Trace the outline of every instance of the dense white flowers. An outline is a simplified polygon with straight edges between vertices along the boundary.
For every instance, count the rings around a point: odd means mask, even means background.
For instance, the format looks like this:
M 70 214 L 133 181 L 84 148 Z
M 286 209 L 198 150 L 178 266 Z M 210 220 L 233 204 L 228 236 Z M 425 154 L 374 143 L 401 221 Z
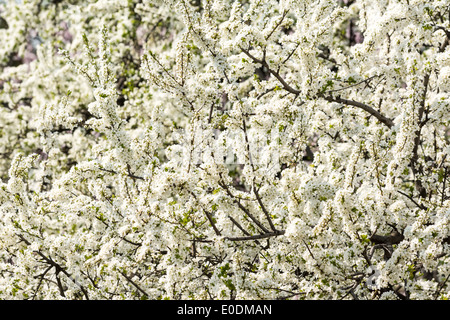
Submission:
M 450 7 L 447 0 L 261 1 L 207 0 L 127 1 L 51 1 L 27 0 L 0 2 L 0 299 L 450 299 Z

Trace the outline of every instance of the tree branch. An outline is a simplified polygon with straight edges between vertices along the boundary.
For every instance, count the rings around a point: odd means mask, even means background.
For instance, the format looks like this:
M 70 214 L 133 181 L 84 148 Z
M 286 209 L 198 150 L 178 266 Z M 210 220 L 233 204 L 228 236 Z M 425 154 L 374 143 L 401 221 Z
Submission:
M 269 39 L 275 31 L 282 23 L 284 19 L 289 11 L 289 8 L 288 10 L 284 10 L 282 16 L 280 20 L 271 31 L 266 37 L 265 39 L 266 41 L 269 40 Z
M 255 235 L 240 237 L 226 237 L 225 239 L 232 241 L 239 241 L 256 240 L 268 238 L 277 236 L 284 235 L 285 234 L 285 230 L 279 230 L 281 231 L 269 232 L 263 234 Z
M 330 102 L 336 102 L 357 107 L 367 112 L 375 117 L 382 123 L 391 128 L 394 126 L 392 119 L 387 118 L 373 108 L 363 103 L 351 100 L 344 99 L 339 97 L 327 96 L 320 95 L 321 97 Z M 240 50 L 246 54 L 255 63 L 261 64 L 266 67 L 269 72 L 280 82 L 285 90 L 295 95 L 300 95 L 301 91 L 296 89 L 291 86 L 283 79 L 279 73 L 270 68 L 266 61 L 263 59 L 259 59 L 254 56 L 247 50 L 239 46 Z
M 330 102 L 335 102 L 353 106 L 357 107 L 365 111 L 374 116 L 378 120 L 389 128 L 391 128 L 394 126 L 394 122 L 390 119 L 384 116 L 373 108 L 363 103 L 352 100 L 344 99 L 339 97 L 327 96 L 323 96 L 324 99 Z
M 371 241 L 376 244 L 386 244 L 390 245 L 395 244 L 399 244 L 402 240 L 403 242 L 404 237 L 402 234 L 396 231 L 394 231 L 391 235 L 387 236 L 375 235 L 377 234 L 372 235 L 370 238 Z
M 87 292 L 83 286 L 81 285 L 75 280 L 72 277 L 64 268 L 52 259 L 51 258 L 46 256 L 39 250 L 35 250 L 34 252 L 38 254 L 44 261 L 52 267 L 54 267 L 56 271 L 56 275 L 58 276 L 58 273 L 61 272 L 74 283 L 80 288 L 87 300 L 89 300 L 89 297 Z M 32 244 L 21 235 L 17 235 L 21 241 L 22 241 L 29 246 Z M 62 292 L 62 296 L 64 296 L 64 292 Z M 59 278 L 57 277 L 58 281 L 59 281 Z M 59 282 L 58 284 L 59 287 Z
M 258 191 L 255 186 L 254 184 L 253 186 L 253 190 L 257 200 L 260 206 L 268 221 L 271 228 L 274 232 L 276 232 L 278 231 L 275 227 L 273 223 L 269 213 L 265 207 L 265 206 L 263 203 Z
M 123 277 L 129 282 L 144 295 L 147 297 L 149 297 L 149 295 L 139 286 L 133 281 L 132 280 L 129 276 L 127 276 L 125 272 L 120 272 Z
M 298 95 L 302 92 L 299 90 L 297 90 L 292 87 L 281 77 L 279 73 L 270 68 L 266 61 L 263 58 L 262 60 L 258 59 L 252 55 L 249 51 L 239 46 L 239 47 L 243 53 L 244 52 L 249 58 L 253 60 L 254 63 L 258 63 L 261 64 L 266 67 L 269 72 L 282 84 L 284 89 L 289 92 L 296 95 Z
M 231 192 L 226 184 L 222 182 L 219 182 L 219 184 L 226 192 L 232 199 L 234 203 L 238 205 L 238 206 L 254 223 L 262 230 L 266 233 L 269 233 L 269 230 L 257 219 L 256 218 L 253 214 L 251 214 L 249 210 L 241 204 L 240 200 L 235 197 Z

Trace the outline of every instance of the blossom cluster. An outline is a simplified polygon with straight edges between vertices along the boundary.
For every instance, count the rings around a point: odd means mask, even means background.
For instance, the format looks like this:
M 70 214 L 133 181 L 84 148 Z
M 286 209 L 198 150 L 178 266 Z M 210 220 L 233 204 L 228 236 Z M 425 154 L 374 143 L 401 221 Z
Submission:
M 450 6 L 447 0 L 266 0 L 141 0 L 57 1 L 25 0 L 0 2 L 0 299 L 450 299 Z

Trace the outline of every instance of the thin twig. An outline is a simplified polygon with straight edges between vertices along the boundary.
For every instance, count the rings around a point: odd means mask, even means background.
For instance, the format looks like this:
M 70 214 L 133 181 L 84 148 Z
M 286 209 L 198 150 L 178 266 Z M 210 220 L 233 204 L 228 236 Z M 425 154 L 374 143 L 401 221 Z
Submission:
M 421 204 L 418 204 L 412 197 L 405 193 L 399 190 L 397 192 L 405 196 L 409 199 L 419 208 L 423 210 L 427 210 L 428 209 L 425 205 Z
M 263 203 L 258 191 L 255 186 L 255 184 L 253 184 L 253 190 L 257 200 L 260 206 L 268 221 L 271 228 L 274 232 L 277 232 L 277 230 L 274 225 L 271 218 L 269 213 L 265 207 L 264 203 Z
M 127 276 L 125 272 L 120 272 L 123 277 L 125 277 L 125 279 L 129 282 L 137 289 L 143 294 L 148 297 L 149 297 L 149 294 L 148 294 L 129 277 Z
M 325 91 L 328 93 L 330 93 L 345 90 L 359 85 L 363 83 L 366 83 L 370 81 L 376 77 L 380 77 L 382 75 L 375 75 L 359 82 L 353 84 L 346 87 L 339 88 L 337 89 Z
M 284 11 L 280 20 L 271 31 L 266 37 L 265 39 L 266 41 L 269 40 L 272 35 L 276 30 L 282 23 L 284 19 L 289 11 L 289 8 L 288 10 L 284 10 Z
M 263 234 L 255 235 L 240 237 L 226 237 L 225 239 L 232 241 L 239 241 L 256 240 L 268 238 L 277 236 L 284 235 L 285 234 L 285 230 L 279 230 L 281 231 L 272 232 L 268 232 Z

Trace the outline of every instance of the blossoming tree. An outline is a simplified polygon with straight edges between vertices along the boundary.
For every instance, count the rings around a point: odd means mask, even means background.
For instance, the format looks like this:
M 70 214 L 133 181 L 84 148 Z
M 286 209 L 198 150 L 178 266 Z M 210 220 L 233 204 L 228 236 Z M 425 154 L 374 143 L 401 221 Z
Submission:
M 100 0 L 26 0 L 0 2 L 0 299 L 448 299 L 450 295 L 450 45 L 450 6 L 447 0 L 195 0 Z

